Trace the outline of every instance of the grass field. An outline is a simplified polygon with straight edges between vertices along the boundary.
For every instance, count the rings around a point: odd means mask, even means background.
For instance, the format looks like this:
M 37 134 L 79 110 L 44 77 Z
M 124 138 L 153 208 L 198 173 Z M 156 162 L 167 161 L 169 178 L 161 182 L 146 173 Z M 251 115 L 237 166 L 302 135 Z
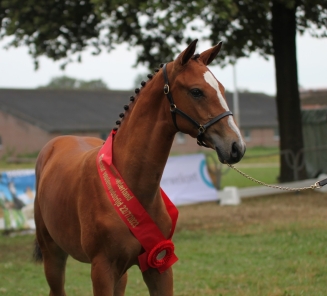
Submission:
M 245 155 L 239 163 L 235 165 L 238 169 L 256 179 L 268 184 L 273 184 L 278 183 L 279 169 L 279 161 L 278 148 L 253 147 L 248 149 L 247 150 Z M 231 169 L 226 165 L 222 165 L 218 163 L 218 158 L 215 152 L 210 152 L 207 158 L 208 166 L 214 167 L 218 164 L 220 172 L 221 177 L 220 186 L 220 190 L 227 186 L 236 186 L 240 188 L 254 186 L 258 186 L 258 184 L 242 176 L 237 172 Z M 216 178 L 214 174 L 210 174 L 213 181 Z
M 174 266 L 175 296 L 197 296 L 201 295 L 230 296 L 325 296 L 327 289 L 327 226 L 326 219 L 327 195 L 312 191 L 299 194 L 292 193 L 247 200 L 237 207 L 222 207 L 215 203 L 209 203 L 180 207 L 180 215 L 174 239 L 178 261 Z M 47 295 L 48 289 L 43 274 L 42 267 L 31 262 L 33 235 L 11 237 L 0 236 L 0 295 Z M 66 282 L 67 295 L 85 296 L 91 295 L 90 266 L 70 259 L 68 263 Z M 126 296 L 148 295 L 139 270 L 134 266 L 129 273 L 129 280 Z
M 254 178 L 268 184 L 273 184 L 278 183 L 279 170 L 279 166 L 268 164 L 256 167 L 246 166 L 241 166 L 240 169 L 241 171 Z M 248 179 L 238 173 L 234 170 L 228 168 L 228 170 L 222 175 L 221 182 L 221 188 L 228 186 L 235 186 L 241 188 L 255 186 L 260 185 Z

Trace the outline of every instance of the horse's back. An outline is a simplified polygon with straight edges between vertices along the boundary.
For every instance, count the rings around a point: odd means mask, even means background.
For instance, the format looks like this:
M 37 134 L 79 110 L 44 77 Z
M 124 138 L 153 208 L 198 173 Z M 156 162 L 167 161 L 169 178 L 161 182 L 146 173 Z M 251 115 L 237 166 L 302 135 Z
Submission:
M 92 137 L 65 136 L 64 136 L 60 136 L 51 140 L 44 146 L 40 152 L 38 157 L 36 166 L 36 170 L 42 170 L 49 160 L 51 163 L 53 160 L 60 161 L 60 158 L 63 162 L 68 157 L 75 156 L 73 157 L 78 158 L 83 157 L 84 154 L 97 147 L 100 147 L 103 142 L 101 139 Z

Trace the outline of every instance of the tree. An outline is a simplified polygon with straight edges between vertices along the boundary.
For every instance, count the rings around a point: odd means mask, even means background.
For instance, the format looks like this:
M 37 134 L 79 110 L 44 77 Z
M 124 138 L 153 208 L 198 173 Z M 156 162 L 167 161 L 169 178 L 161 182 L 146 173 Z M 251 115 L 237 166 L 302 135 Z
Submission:
M 50 82 L 46 85 L 38 88 L 49 89 L 75 89 L 94 90 L 99 90 L 108 89 L 106 83 L 101 80 L 102 79 L 87 81 L 81 80 L 74 78 L 73 78 L 66 76 L 59 76 L 61 77 L 56 77 L 52 78 Z
M 0 0 L 0 18 L 2 35 L 13 35 L 14 39 L 9 46 L 18 46 L 22 44 L 29 46 L 31 54 L 37 63 L 38 56 L 45 55 L 55 60 L 63 59 L 65 63 L 69 62 L 73 55 L 82 52 L 86 47 L 93 46 L 96 55 L 103 47 L 110 50 L 117 44 L 127 42 L 130 46 L 139 48 L 137 63 L 143 63 L 151 67 L 174 58 L 179 50 L 178 45 L 189 42 L 196 35 L 216 45 L 221 39 L 224 43 L 218 62 L 222 65 L 235 62 L 237 58 L 249 56 L 254 51 L 265 57 L 273 55 L 275 59 L 277 94 L 276 96 L 280 134 L 280 148 L 296 154 L 303 148 L 302 130 L 297 73 L 296 44 L 296 32 L 302 33 L 306 31 L 317 37 L 327 37 L 327 0 L 321 0 L 197 0 L 161 1 L 129 0 L 125 1 L 89 0 L 80 1 L 72 0 L 58 0 L 54 1 L 38 0 L 21 1 L 17 0 Z M 293 181 L 293 171 L 287 164 L 285 156 L 281 156 L 281 181 Z M 300 179 L 305 178 L 305 171 L 303 168 L 298 175 Z
M 147 78 L 147 73 L 140 73 L 136 75 L 134 79 L 133 87 L 135 88 L 139 88 L 142 81 L 143 81 L 147 79 L 146 76 Z
M 93 79 L 95 80 L 86 81 L 80 80 L 79 89 L 96 90 L 101 90 L 108 89 L 108 88 L 107 84 L 100 79 Z

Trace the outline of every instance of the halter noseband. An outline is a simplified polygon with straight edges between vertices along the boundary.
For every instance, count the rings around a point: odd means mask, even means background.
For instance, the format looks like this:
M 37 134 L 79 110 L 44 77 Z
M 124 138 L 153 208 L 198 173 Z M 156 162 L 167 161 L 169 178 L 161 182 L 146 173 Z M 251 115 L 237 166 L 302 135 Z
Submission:
M 170 112 L 171 110 L 172 117 L 174 124 L 178 131 L 180 131 L 180 130 L 177 125 L 176 116 L 177 113 L 192 123 L 196 127 L 198 131 L 197 140 L 197 144 L 200 146 L 208 147 L 206 143 L 202 140 L 203 135 L 207 129 L 209 127 L 221 119 L 225 117 L 234 114 L 230 111 L 227 111 L 217 116 L 205 124 L 203 125 L 200 124 L 178 108 L 174 102 L 172 95 L 170 92 L 168 77 L 166 67 L 167 64 L 164 64 L 163 69 L 164 83 L 165 81 L 164 90 L 164 94 L 166 94 L 170 104 Z

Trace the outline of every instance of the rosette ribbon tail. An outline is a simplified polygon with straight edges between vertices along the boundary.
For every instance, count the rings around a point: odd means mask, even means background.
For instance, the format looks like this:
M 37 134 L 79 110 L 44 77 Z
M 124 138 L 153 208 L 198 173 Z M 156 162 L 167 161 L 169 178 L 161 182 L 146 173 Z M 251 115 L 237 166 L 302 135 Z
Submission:
M 162 273 L 174 264 L 178 259 L 174 252 L 174 245 L 171 240 L 164 240 L 159 243 L 148 252 L 147 251 L 143 253 L 138 257 L 140 269 L 143 272 L 150 268 L 155 268 L 161 273 Z

